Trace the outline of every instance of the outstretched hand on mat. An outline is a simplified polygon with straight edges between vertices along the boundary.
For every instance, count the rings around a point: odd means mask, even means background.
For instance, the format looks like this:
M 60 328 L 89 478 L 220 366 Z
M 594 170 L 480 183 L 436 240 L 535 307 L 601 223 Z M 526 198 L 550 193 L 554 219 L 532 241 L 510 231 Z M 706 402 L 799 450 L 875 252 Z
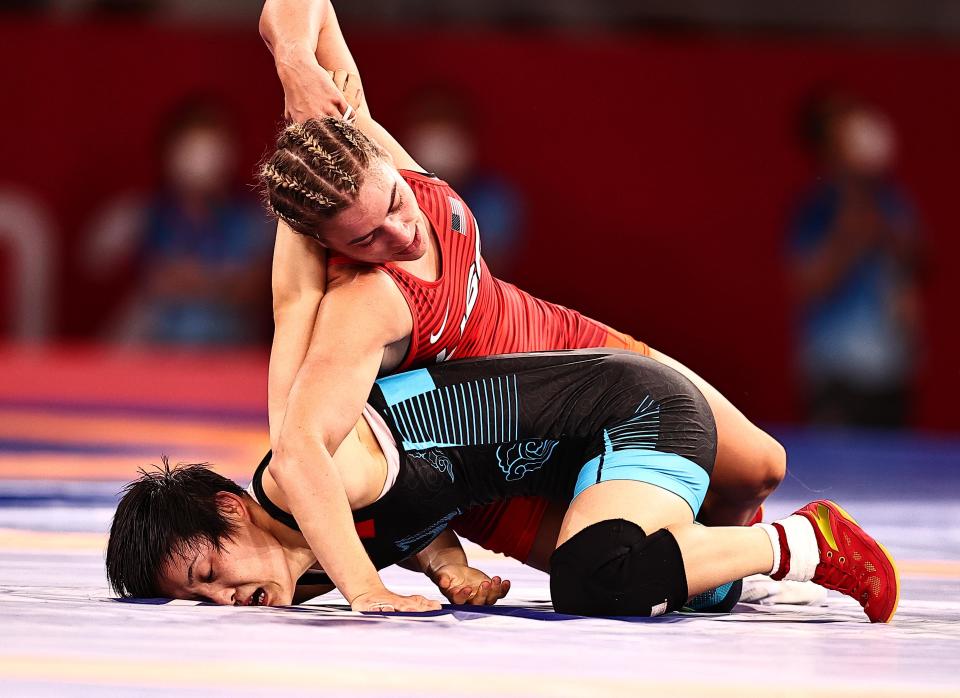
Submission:
M 420 595 L 402 596 L 384 589 L 379 591 L 364 593 L 354 598 L 351 602 L 352 611 L 371 612 L 418 612 L 440 610 L 441 606 L 439 602 L 429 599 Z
M 492 605 L 506 596 L 509 591 L 511 584 L 509 580 L 502 580 L 498 575 L 491 578 L 481 571 L 466 565 L 458 564 L 449 564 L 441 567 L 434 573 L 434 580 L 441 592 L 451 603 L 461 605 L 465 604 L 474 605 Z

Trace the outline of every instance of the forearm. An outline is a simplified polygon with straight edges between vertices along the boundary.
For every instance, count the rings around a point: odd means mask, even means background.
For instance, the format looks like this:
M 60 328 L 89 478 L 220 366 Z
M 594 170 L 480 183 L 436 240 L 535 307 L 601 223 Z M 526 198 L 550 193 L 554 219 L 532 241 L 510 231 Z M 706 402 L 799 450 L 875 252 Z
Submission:
M 303 295 L 296 301 L 274 310 L 275 327 L 270 357 L 268 380 L 268 409 L 271 446 L 276 449 L 287 406 L 288 400 L 293 384 L 307 354 L 320 302 L 323 294 L 319 292 Z
M 360 96 L 360 103 L 356 110 L 357 114 L 369 117 L 370 113 L 365 93 L 362 89 L 362 80 L 359 69 L 342 33 L 337 16 L 331 3 L 321 26 L 315 52 L 315 57 L 320 66 L 329 70 L 342 70 L 353 75 L 361 87 Z
M 356 76 L 356 80 L 360 81 L 359 70 L 342 34 L 335 10 L 329 0 L 309 0 L 298 2 L 287 0 L 267 0 L 259 22 L 261 35 L 273 55 L 278 75 L 285 88 L 296 90 L 298 85 L 304 85 L 320 77 L 314 71 L 321 67 L 328 70 L 343 70 Z M 369 115 L 369 108 L 361 90 L 361 100 L 356 112 Z
M 259 30 L 262 38 L 273 55 L 278 67 L 313 56 L 316 50 L 321 29 L 326 20 L 330 4 L 328 0 L 266 0 L 260 17 Z
M 332 457 L 321 442 L 304 439 L 289 448 L 290 438 L 281 439 L 280 446 L 270 465 L 271 474 L 283 493 L 291 512 L 321 566 L 347 600 L 352 602 L 359 595 L 384 588 L 380 578 L 361 543 L 356 532 L 348 499 Z
M 273 314 L 275 327 L 271 352 L 268 385 L 268 398 L 271 445 L 276 446 L 290 390 L 308 350 L 320 303 L 325 293 L 326 271 L 326 251 L 313 240 L 295 233 L 284 222 L 278 222 L 272 269 Z
M 437 572 L 443 566 L 452 564 L 468 566 L 467 557 L 457 536 L 452 530 L 446 529 L 428 546 L 414 557 L 421 571 L 433 580 Z

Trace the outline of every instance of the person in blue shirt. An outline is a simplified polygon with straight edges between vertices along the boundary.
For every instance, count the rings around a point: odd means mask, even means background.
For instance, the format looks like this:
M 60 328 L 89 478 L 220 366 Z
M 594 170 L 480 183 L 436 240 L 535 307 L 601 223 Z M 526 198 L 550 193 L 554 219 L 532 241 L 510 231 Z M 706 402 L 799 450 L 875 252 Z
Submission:
M 915 215 L 903 192 L 889 174 L 896 145 L 890 121 L 872 107 L 850 97 L 833 95 L 811 102 L 806 118 L 807 133 L 820 161 L 821 176 L 799 206 L 792 223 L 790 250 L 793 284 L 798 303 L 798 329 L 800 372 L 806 395 L 809 418 L 815 423 L 890 428 L 904 426 L 909 420 L 919 341 L 918 261 L 919 245 Z
M 225 111 L 209 100 L 187 102 L 174 113 L 161 140 L 163 184 L 145 208 L 142 241 L 138 256 L 141 279 L 134 304 L 132 339 L 167 344 L 196 345 L 223 345 L 246 344 L 263 339 L 265 326 L 269 320 L 269 307 L 262 302 L 268 288 L 270 241 L 266 218 L 255 200 L 248 200 L 236 192 L 236 141 Z

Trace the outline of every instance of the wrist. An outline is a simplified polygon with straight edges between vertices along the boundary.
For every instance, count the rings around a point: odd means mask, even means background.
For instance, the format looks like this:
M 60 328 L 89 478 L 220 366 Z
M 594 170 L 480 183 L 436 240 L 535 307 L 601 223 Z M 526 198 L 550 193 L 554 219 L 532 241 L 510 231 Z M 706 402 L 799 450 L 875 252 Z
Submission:
M 458 560 L 434 560 L 427 568 L 425 574 L 432 582 L 436 583 L 440 576 L 444 568 L 452 566 L 463 567 L 468 566 L 466 561 Z
M 305 69 L 319 67 L 315 54 L 308 45 L 294 42 L 282 43 L 274 47 L 274 62 L 279 77 L 283 80 L 290 76 L 298 75 Z
M 341 591 L 350 604 L 353 604 L 357 599 L 372 594 L 380 594 L 388 591 L 378 577 L 376 583 L 367 584 L 359 587 L 357 593 L 348 594 Z

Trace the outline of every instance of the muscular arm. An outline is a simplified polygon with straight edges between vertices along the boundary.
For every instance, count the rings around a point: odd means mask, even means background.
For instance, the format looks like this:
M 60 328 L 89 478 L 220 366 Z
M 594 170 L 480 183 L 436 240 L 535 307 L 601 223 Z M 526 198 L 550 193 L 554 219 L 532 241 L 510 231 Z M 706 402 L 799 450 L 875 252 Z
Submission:
M 348 72 L 359 83 L 358 69 L 342 35 L 334 9 L 328 0 L 266 0 L 260 20 L 261 34 L 274 56 L 286 96 L 288 117 L 304 119 L 325 111 L 319 108 L 324 99 L 344 97 L 323 66 Z M 326 251 L 316 243 L 295 233 L 282 222 L 278 222 L 272 273 L 274 330 L 268 382 L 268 398 L 271 445 L 276 448 L 290 389 L 306 355 L 321 299 L 325 291 Z M 361 87 L 361 103 L 357 110 L 358 116 L 373 131 L 383 131 L 378 141 L 387 141 L 386 132 L 372 121 Z M 400 167 L 416 166 L 409 157 L 390 149 L 403 163 Z M 347 104 L 344 99 L 336 114 Z
M 328 0 L 266 0 L 261 14 L 259 26 L 261 35 L 274 57 L 278 76 L 284 88 L 286 112 L 288 118 L 299 121 L 322 115 L 337 116 L 345 111 L 347 102 L 323 68 L 353 73 L 359 81 L 359 71 L 343 37 L 333 6 Z M 361 100 L 357 112 L 369 116 L 369 110 L 361 91 Z
M 336 85 L 326 70 L 343 71 L 350 76 L 351 81 L 360 81 L 359 71 L 341 30 L 335 11 L 329 0 L 266 0 L 260 19 L 261 35 L 274 56 L 278 75 L 284 87 L 289 117 L 300 120 L 321 114 L 337 115 L 343 112 L 346 102 L 341 91 L 342 85 Z M 361 85 L 361 99 L 356 125 L 392 155 L 396 168 L 422 170 L 385 128 L 371 118 L 369 108 Z M 332 98 L 333 90 L 340 106 L 336 112 L 323 108 L 325 100 Z
M 379 368 L 387 345 L 407 336 L 413 325 L 401 293 L 383 272 L 365 271 L 329 292 L 320 305 L 309 348 L 291 389 L 270 471 L 320 564 L 348 600 L 352 603 L 360 596 L 385 590 L 355 531 L 347 492 L 352 473 L 339 471 L 331 456 L 358 420 Z
M 326 278 L 326 250 L 314 240 L 295 233 L 282 220 L 278 225 L 273 257 L 272 280 L 274 332 L 270 358 L 268 385 L 268 406 L 271 446 L 276 447 L 289 393 L 306 354 L 314 327 L 319 306 L 324 294 Z

